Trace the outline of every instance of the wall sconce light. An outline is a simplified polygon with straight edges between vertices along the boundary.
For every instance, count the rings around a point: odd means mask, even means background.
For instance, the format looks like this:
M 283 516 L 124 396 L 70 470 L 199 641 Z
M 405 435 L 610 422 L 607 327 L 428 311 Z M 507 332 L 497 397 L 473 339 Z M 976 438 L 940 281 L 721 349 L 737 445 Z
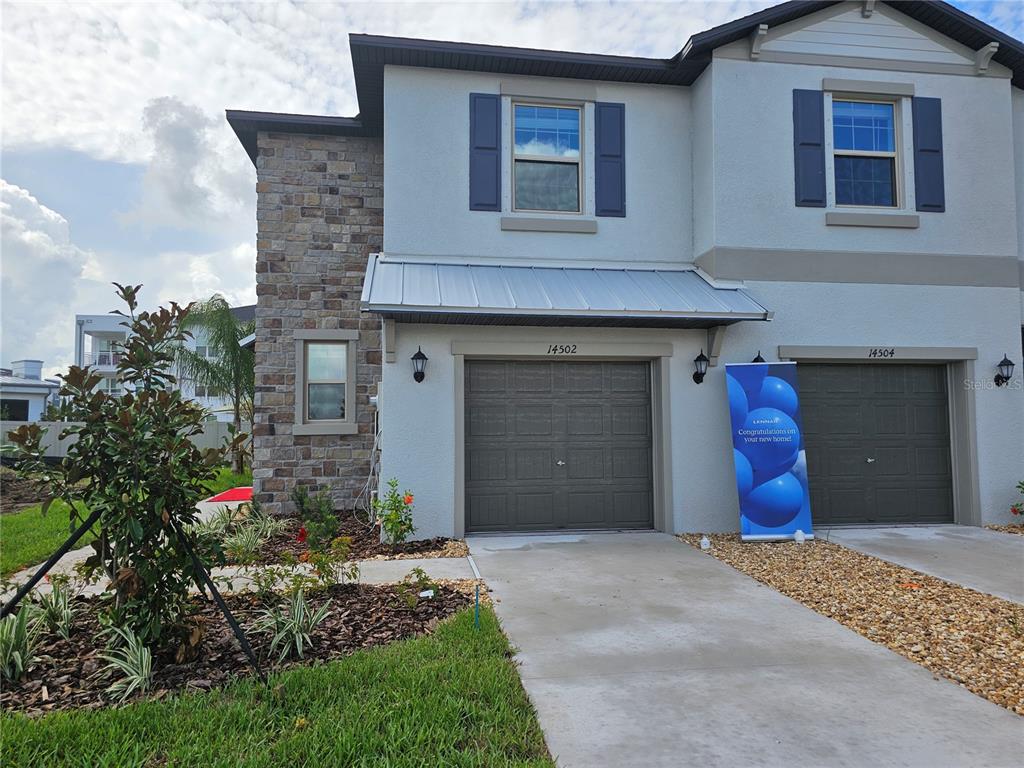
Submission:
M 700 384 L 703 382 L 709 363 L 709 359 L 704 353 L 702 348 L 700 353 L 694 360 L 695 372 L 693 375 L 693 379 L 696 384 Z
M 994 378 L 994 382 L 997 387 L 1005 386 L 1012 378 L 1015 365 L 1013 361 L 1009 360 L 1005 353 L 1003 358 L 998 364 L 998 372 Z
M 751 362 L 754 363 L 765 363 L 766 361 L 762 356 L 759 350 L 756 356 Z
M 428 358 L 422 351 L 422 349 L 418 347 L 418 351 L 411 358 L 414 369 L 414 380 L 418 383 L 422 382 L 425 378 L 425 368 Z

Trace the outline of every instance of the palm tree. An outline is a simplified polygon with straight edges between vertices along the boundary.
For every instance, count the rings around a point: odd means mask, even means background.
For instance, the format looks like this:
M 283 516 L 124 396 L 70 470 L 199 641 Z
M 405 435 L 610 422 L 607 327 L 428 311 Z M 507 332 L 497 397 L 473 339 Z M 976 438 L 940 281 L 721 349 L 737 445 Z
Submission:
M 205 386 L 209 395 L 229 398 L 232 404 L 235 432 L 240 432 L 243 413 L 251 419 L 255 387 L 253 350 L 240 347 L 239 341 L 254 332 L 254 322 L 241 323 L 236 319 L 226 298 L 216 293 L 207 301 L 194 303 L 184 322 L 184 328 L 194 333 L 200 330 L 208 348 L 208 357 L 201 356 L 193 349 L 178 347 L 177 361 L 181 375 L 199 385 Z M 244 472 L 244 451 L 239 449 L 233 452 L 233 471 Z

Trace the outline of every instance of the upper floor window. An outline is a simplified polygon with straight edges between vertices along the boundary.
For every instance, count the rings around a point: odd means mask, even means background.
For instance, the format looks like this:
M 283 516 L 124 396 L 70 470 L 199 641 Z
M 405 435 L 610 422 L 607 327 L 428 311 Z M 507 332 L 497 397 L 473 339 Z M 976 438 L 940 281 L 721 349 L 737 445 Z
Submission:
M 513 104 L 513 201 L 515 210 L 581 213 L 581 191 L 582 181 L 580 144 L 582 111 L 580 107 Z
M 344 420 L 346 415 L 346 397 L 348 342 L 307 342 L 306 347 L 306 421 L 331 420 Z
M 872 102 L 833 99 L 832 105 L 833 149 L 835 199 L 836 205 L 886 207 L 898 207 L 898 188 L 896 106 L 894 102 Z

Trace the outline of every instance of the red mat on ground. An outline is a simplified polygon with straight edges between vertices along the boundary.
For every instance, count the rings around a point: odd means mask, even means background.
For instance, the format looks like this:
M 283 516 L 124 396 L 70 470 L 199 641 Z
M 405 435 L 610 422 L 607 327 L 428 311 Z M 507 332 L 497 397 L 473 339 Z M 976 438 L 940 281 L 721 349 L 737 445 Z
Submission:
M 207 499 L 207 502 L 231 502 L 252 501 L 252 487 L 237 487 L 223 492 Z

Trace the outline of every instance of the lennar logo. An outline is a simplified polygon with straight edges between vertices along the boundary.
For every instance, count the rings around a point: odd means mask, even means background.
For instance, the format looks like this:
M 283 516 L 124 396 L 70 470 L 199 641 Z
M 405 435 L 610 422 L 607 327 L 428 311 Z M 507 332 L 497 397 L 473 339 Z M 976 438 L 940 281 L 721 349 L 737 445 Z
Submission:
M 753 420 L 753 424 L 757 425 L 766 424 L 776 424 L 780 421 L 779 417 L 775 416 L 770 418 L 759 418 Z

